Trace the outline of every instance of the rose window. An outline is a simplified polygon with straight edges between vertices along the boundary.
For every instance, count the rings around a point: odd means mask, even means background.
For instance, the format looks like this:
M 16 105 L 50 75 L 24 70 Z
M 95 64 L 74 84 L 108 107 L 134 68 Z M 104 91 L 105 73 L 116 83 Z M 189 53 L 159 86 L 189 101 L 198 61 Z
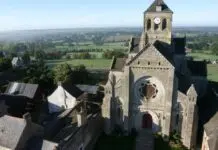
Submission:
M 140 96 L 146 98 L 148 100 L 152 99 L 156 97 L 158 92 L 157 88 L 155 84 L 150 83 L 150 81 L 148 81 L 144 83 L 141 83 L 139 90 Z

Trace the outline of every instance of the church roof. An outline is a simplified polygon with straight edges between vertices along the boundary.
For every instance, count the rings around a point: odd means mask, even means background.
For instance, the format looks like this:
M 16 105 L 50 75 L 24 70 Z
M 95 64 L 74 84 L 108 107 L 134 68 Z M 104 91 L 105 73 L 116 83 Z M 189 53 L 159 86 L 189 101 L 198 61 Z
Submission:
M 181 74 L 182 73 L 176 72 L 176 75 L 178 79 L 178 90 L 184 94 L 186 95 L 187 92 L 191 85 L 191 83 L 190 79 L 186 76 Z
M 187 60 L 187 65 L 191 72 L 192 76 L 207 76 L 207 65 L 205 61 L 197 61 Z
M 116 71 L 122 71 L 123 67 L 124 67 L 126 62 L 126 58 L 114 58 L 112 63 L 111 70 Z
M 156 10 L 156 6 L 162 6 L 162 11 L 160 12 L 168 12 L 172 13 L 172 10 L 167 6 L 163 0 L 155 0 L 151 5 L 145 12 L 145 13 L 148 12 L 158 12 Z
M 185 51 L 186 39 L 184 38 L 173 38 L 174 48 L 175 55 L 176 54 L 180 54 L 185 55 Z

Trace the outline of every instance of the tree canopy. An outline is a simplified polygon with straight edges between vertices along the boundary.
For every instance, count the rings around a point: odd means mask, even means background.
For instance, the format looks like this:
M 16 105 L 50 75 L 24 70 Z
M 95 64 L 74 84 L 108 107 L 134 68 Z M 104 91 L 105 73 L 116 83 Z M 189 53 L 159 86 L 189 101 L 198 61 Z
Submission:
M 73 73 L 71 68 L 68 64 L 64 63 L 66 64 L 61 64 L 56 66 L 53 71 L 54 73 L 54 79 L 55 83 L 58 83 L 59 81 L 64 82 L 72 82 L 72 75 Z

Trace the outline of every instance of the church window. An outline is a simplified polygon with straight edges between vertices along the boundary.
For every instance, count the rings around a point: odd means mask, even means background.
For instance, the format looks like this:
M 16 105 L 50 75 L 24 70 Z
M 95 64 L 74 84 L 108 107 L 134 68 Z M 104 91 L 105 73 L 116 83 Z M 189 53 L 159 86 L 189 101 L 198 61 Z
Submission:
M 158 30 L 159 26 L 159 24 L 155 24 L 154 26 L 154 30 Z
M 140 61 L 138 61 L 138 66 L 140 63 Z
M 159 67 L 161 64 L 161 62 L 159 62 Z
M 147 22 L 147 30 L 150 30 L 151 28 L 151 19 L 148 19 Z
M 145 83 L 143 86 L 143 83 L 139 89 L 140 95 L 142 97 L 144 97 L 148 100 L 152 98 L 155 98 L 156 97 L 158 92 L 157 88 L 155 84 L 152 84 L 149 82 Z
M 163 19 L 162 26 L 162 30 L 165 30 L 167 27 L 167 20 L 165 19 Z
M 148 62 L 148 65 L 150 65 L 150 62 Z

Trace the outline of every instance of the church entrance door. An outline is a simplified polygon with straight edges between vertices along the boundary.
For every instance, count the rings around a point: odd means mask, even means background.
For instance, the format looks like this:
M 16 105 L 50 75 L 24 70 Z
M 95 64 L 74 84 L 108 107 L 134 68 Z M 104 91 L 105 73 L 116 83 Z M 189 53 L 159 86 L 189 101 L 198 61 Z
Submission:
M 142 122 L 142 128 L 147 129 L 152 129 L 152 124 L 153 120 L 152 122 L 152 116 L 149 114 L 147 113 L 143 115 Z

